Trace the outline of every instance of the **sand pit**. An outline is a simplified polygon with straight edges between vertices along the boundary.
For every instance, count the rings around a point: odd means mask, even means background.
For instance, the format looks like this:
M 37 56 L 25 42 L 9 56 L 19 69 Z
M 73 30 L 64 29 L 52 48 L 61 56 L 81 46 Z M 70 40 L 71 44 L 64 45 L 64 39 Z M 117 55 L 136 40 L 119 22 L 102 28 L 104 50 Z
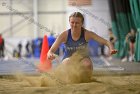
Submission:
M 80 83 L 76 84 L 62 85 L 57 84 L 57 86 L 45 87 L 35 86 L 31 86 L 28 82 L 27 80 L 18 80 L 14 78 L 4 77 L 0 79 L 0 94 L 140 94 L 140 75 L 124 75 L 104 76 L 106 75 L 102 76 L 101 75 L 99 76 L 93 75 L 94 79 L 96 79 L 96 81 L 88 82 L 90 83 Z M 39 76 L 27 76 L 35 80 Z
M 103 72 L 98 75 L 95 75 L 98 73 L 94 73 L 98 71 L 93 71 L 93 74 L 91 71 L 84 69 L 83 65 L 78 61 L 80 60 L 84 57 L 81 56 L 82 52 L 81 54 L 74 54 L 76 55 L 72 57 L 72 62 L 71 60 L 69 66 L 66 65 L 68 64 L 61 64 L 57 67 L 51 71 L 47 73 L 42 73 L 41 75 L 35 76 L 18 74 L 14 76 L 1 76 L 0 81 L 0 94 L 140 94 L 140 76 L 139 74 L 135 75 L 118 75 L 120 74 L 112 75 L 105 75 L 104 72 Z

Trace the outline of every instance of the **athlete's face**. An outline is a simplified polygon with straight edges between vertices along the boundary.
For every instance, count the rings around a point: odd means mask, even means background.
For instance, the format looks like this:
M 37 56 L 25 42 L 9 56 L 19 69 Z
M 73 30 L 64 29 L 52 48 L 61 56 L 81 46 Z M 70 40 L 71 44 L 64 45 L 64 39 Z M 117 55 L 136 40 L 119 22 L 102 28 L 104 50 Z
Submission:
M 83 25 L 82 20 L 80 17 L 70 17 L 69 21 L 70 23 L 71 29 L 76 30 L 81 29 L 82 25 Z

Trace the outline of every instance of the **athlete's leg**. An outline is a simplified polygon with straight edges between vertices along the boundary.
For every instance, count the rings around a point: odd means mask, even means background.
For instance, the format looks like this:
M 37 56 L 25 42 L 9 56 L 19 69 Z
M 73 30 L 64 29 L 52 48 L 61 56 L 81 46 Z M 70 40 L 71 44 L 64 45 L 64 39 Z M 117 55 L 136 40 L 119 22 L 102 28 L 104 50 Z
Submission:
M 62 62 L 62 64 L 66 64 L 70 63 L 70 58 L 65 58 Z
M 88 57 L 87 57 L 83 59 L 82 60 L 81 62 L 83 63 L 84 67 L 88 68 L 89 70 L 93 71 L 93 65 L 91 59 Z

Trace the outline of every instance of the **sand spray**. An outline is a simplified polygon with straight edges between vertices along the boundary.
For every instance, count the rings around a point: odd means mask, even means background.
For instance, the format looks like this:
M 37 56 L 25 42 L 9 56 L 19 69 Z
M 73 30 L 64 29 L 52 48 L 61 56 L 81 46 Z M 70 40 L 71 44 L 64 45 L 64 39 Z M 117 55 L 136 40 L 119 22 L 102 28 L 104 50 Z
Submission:
M 71 84 L 82 83 L 89 82 L 91 81 L 92 73 L 93 71 L 88 69 L 88 68 L 84 66 L 82 62 L 83 58 L 87 57 L 88 55 L 88 53 L 86 49 L 84 50 L 79 50 L 74 53 L 71 57 L 64 60 L 55 68 L 48 72 L 44 73 L 43 73 L 39 76 L 34 76 L 16 75 L 17 80 L 18 79 L 21 79 L 28 82 L 30 86 L 39 86 L 37 87 L 46 86 L 59 86 L 59 87 L 67 84 Z

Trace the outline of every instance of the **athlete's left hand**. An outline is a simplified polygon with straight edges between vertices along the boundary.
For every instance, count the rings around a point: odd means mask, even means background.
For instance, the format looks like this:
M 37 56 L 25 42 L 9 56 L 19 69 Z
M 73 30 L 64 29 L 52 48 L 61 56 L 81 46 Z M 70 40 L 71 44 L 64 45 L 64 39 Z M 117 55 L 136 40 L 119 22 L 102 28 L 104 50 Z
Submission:
M 112 55 L 117 53 L 118 51 L 114 49 L 110 51 L 111 56 Z

